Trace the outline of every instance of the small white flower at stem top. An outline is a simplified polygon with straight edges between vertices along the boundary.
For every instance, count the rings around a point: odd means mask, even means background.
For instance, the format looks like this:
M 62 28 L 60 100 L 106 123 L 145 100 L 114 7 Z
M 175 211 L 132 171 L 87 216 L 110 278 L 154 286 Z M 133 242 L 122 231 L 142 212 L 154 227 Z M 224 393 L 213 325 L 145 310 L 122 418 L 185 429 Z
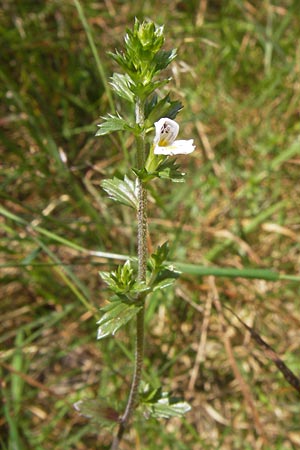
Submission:
M 187 154 L 192 153 L 195 149 L 195 145 L 193 145 L 193 139 L 189 140 L 175 140 L 178 134 L 179 130 L 179 125 L 175 121 L 168 118 L 162 118 L 154 124 L 155 126 L 156 134 L 154 140 L 154 154 L 159 155 L 164 155 L 169 156 L 181 154 Z

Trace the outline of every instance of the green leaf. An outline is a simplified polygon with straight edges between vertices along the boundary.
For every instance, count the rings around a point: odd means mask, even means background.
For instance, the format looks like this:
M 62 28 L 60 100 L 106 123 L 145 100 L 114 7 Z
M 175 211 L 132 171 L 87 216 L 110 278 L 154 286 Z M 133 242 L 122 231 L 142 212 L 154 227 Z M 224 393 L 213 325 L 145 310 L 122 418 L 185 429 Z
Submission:
M 151 98 L 145 105 L 145 116 L 150 127 L 151 126 L 162 117 L 167 117 L 171 119 L 175 119 L 178 113 L 183 107 L 182 103 L 178 101 L 171 101 L 169 94 L 159 101 L 156 93 Z
M 133 168 L 131 169 L 136 176 L 142 181 L 145 183 L 157 177 L 157 173 L 155 172 L 148 172 L 148 171 L 145 167 L 141 169 Z
M 103 117 L 104 122 L 98 125 L 99 129 L 96 134 L 96 136 L 102 136 L 117 131 L 131 130 L 132 128 L 125 120 L 118 115 L 117 116 L 110 114 L 106 115 L 108 116 Z
M 176 53 L 176 49 L 171 49 L 173 50 L 167 51 L 162 50 L 157 53 L 154 58 L 155 68 L 155 73 L 164 69 L 175 59 L 177 55 Z
M 177 278 L 177 276 L 173 278 L 166 278 L 158 282 L 156 281 L 152 288 L 153 292 L 164 289 L 173 285 Z
M 156 252 L 151 255 L 151 260 L 153 260 L 153 266 L 156 267 L 156 268 L 161 266 L 164 261 L 168 258 L 169 250 L 169 245 L 167 241 L 157 248 Z
M 152 21 L 145 21 L 141 23 L 136 18 L 133 30 L 128 30 L 125 39 L 125 51 L 121 53 L 117 51 L 110 56 L 119 64 L 130 77 L 137 86 L 139 84 L 137 91 L 134 87 L 130 90 L 144 98 L 155 89 L 152 80 L 155 74 L 167 66 L 172 60 L 174 56 L 172 51 L 165 52 L 160 50 L 164 42 L 163 27 L 156 26 Z
M 180 275 L 181 274 L 180 272 L 175 270 L 172 266 L 166 266 L 164 265 L 154 271 L 153 271 L 149 284 L 151 286 L 151 290 L 154 291 L 163 289 L 172 285 L 173 285 L 176 280 Z
M 99 399 L 89 399 L 81 400 L 77 402 L 73 405 L 76 411 L 77 411 L 83 416 L 90 419 L 94 422 L 100 423 L 102 426 L 109 427 L 113 426 L 118 423 L 120 418 L 118 412 L 107 403 L 107 399 L 101 398 Z
M 148 168 L 139 169 L 133 168 L 132 170 L 140 180 L 141 180 L 145 183 L 155 178 L 168 179 L 173 182 L 184 182 L 185 173 L 179 171 L 180 167 L 177 163 L 175 159 L 171 159 L 167 156 L 163 156 L 159 155 L 160 159 L 159 160 L 157 155 L 153 155 L 149 163 L 147 163 Z M 154 171 L 153 167 L 157 167 Z M 158 160 L 154 160 L 155 157 Z
M 131 181 L 126 175 L 123 180 L 116 178 L 103 180 L 101 184 L 102 188 L 106 191 L 111 199 L 118 202 L 131 207 L 137 210 L 138 204 L 138 180 Z
M 174 267 L 168 263 L 165 263 L 165 261 L 168 256 L 169 250 L 168 243 L 166 242 L 161 246 L 159 246 L 156 252 L 149 257 L 148 263 L 148 267 L 150 271 L 151 275 L 149 282 L 149 287 L 150 285 L 152 291 L 161 290 L 170 286 L 173 285 L 175 280 L 179 277 L 180 273 L 178 270 L 174 269 Z
M 108 272 L 99 272 L 100 275 L 109 287 L 117 296 L 121 300 L 125 303 L 130 304 L 140 302 L 146 295 L 150 290 L 146 283 L 144 282 L 137 281 L 137 269 L 132 267 L 132 260 L 127 260 L 124 265 L 118 267 L 116 271 Z
M 191 406 L 183 400 L 176 397 L 172 397 L 168 392 L 162 392 L 161 388 L 151 388 L 147 383 L 142 387 L 143 391 L 139 394 L 140 404 L 146 416 L 146 417 L 163 418 L 180 417 L 187 413 L 187 412 L 191 410 Z
M 162 388 L 160 387 L 156 388 L 150 387 L 150 385 L 149 384 L 144 382 L 145 381 L 141 381 L 140 389 L 141 391 L 139 395 L 140 401 L 142 404 L 145 403 L 151 404 L 152 403 L 156 403 L 161 397 L 162 399 Z
M 173 182 L 182 182 L 186 181 L 184 179 L 185 173 L 179 171 L 180 165 L 176 164 L 176 160 L 166 158 L 158 167 L 156 171 L 157 175 L 158 178 L 171 180 Z
M 162 80 L 150 81 L 150 77 L 149 75 L 149 80 L 146 82 L 137 84 L 136 93 L 138 95 L 145 99 L 150 95 L 157 89 L 159 89 L 166 85 L 170 80 L 170 78 L 167 78 Z
M 128 74 L 124 74 L 114 73 L 111 79 L 110 83 L 117 95 L 118 95 L 122 98 L 123 98 L 132 103 L 134 102 L 134 93 L 133 95 L 134 90 L 133 89 L 135 85 L 134 81 L 131 78 Z
M 161 399 L 156 403 L 150 405 L 146 408 L 150 416 L 156 418 L 163 418 L 168 419 L 172 417 L 181 417 L 185 414 L 191 410 L 191 406 L 187 402 L 174 399 L 166 397 Z
M 164 29 L 163 26 L 157 26 L 151 21 L 144 21 L 140 23 L 137 18 L 135 21 L 133 33 L 131 33 L 131 37 L 138 40 L 144 50 L 148 50 L 152 52 L 152 53 L 156 52 L 160 49 L 164 42 L 164 38 L 163 33 Z M 128 44 L 128 40 L 126 43 Z M 133 47 L 134 50 L 134 44 Z
M 300 277 L 294 277 L 290 275 L 282 275 L 275 271 L 267 269 L 255 268 L 248 268 L 238 269 L 230 267 L 205 266 L 194 264 L 178 262 L 174 262 L 177 268 L 183 273 L 191 275 L 202 276 L 207 276 L 211 275 L 219 277 L 238 278 L 238 277 L 250 279 L 261 279 L 271 281 L 276 281 L 282 279 L 288 279 L 298 281 L 300 281 Z
M 116 332 L 136 315 L 142 307 L 139 305 L 129 304 L 119 301 L 115 301 L 100 310 L 105 311 L 105 313 L 102 317 L 97 323 L 99 325 L 97 335 L 97 340 L 102 339 L 110 335 L 115 335 Z
M 151 113 L 158 103 L 158 97 L 157 93 L 154 93 L 152 96 L 147 99 L 145 103 L 144 110 L 145 119 L 147 119 Z M 154 120 L 151 121 L 151 126 L 156 121 Z
M 110 288 L 110 289 L 116 293 L 125 293 L 129 292 L 136 282 L 136 277 L 130 260 L 127 260 L 124 264 L 119 266 L 115 271 L 107 272 L 99 272 L 100 276 L 106 283 Z

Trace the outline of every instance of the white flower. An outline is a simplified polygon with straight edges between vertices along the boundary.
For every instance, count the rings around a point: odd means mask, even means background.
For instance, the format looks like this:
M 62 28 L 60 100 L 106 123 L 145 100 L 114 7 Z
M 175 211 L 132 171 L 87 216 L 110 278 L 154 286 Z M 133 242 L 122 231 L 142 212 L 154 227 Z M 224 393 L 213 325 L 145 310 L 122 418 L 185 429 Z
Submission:
M 154 140 L 154 154 L 159 155 L 165 155 L 170 156 L 180 154 L 187 154 L 191 153 L 195 150 L 195 146 L 193 144 L 193 139 L 189 140 L 175 140 L 178 134 L 179 130 L 179 125 L 174 121 L 168 118 L 162 118 L 157 122 L 155 124 L 156 134 Z

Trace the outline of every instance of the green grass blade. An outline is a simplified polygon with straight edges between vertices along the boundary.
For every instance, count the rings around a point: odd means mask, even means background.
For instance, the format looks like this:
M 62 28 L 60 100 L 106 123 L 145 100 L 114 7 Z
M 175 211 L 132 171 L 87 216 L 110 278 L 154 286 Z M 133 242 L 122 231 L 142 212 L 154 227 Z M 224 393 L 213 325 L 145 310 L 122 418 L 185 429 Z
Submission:
M 182 272 L 186 274 L 192 275 L 205 276 L 212 275 L 217 277 L 238 278 L 238 277 L 252 279 L 262 279 L 270 281 L 276 281 L 280 279 L 280 275 L 276 272 L 271 270 L 265 269 L 247 269 L 225 268 L 211 266 L 201 266 L 193 264 L 181 263 L 175 262 L 174 265 Z M 300 277 L 298 277 L 298 281 L 300 281 Z
M 104 67 L 99 57 L 98 51 L 96 47 L 93 35 L 92 30 L 85 16 L 83 9 L 79 0 L 73 0 L 78 13 L 80 19 L 86 33 L 89 44 L 94 58 L 96 63 L 97 69 L 99 73 L 101 81 L 102 82 L 107 96 L 111 111 L 114 112 L 115 110 L 114 103 L 112 97 L 111 91 L 107 81 L 107 77 L 105 73 Z

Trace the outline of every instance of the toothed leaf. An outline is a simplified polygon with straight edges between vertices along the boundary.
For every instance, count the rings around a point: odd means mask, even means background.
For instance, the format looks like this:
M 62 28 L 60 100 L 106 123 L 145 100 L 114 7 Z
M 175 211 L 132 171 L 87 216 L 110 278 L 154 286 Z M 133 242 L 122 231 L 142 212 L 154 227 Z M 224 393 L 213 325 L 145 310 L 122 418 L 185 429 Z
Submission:
M 149 101 L 145 104 L 145 116 L 149 125 L 149 126 L 158 121 L 162 117 L 167 117 L 171 119 L 175 119 L 177 114 L 183 107 L 182 103 L 178 101 L 171 101 L 169 94 L 159 101 L 157 94 L 154 94 Z
M 101 184 L 102 188 L 108 193 L 109 197 L 115 201 L 131 207 L 137 210 L 138 202 L 137 194 L 138 186 L 138 181 L 136 178 L 134 181 L 130 180 L 126 175 L 123 180 L 116 178 L 103 180 Z
M 112 77 L 111 76 L 111 81 L 110 83 L 115 93 L 122 98 L 126 99 L 132 103 L 134 102 L 134 98 L 133 89 L 135 85 L 135 84 L 128 74 L 124 74 L 114 73 Z
M 175 397 L 171 397 L 170 393 L 162 392 L 161 388 L 151 388 L 147 383 L 144 387 L 142 392 L 140 392 L 140 402 L 143 410 L 146 417 L 163 418 L 180 417 L 187 413 L 187 412 L 191 410 L 191 406 L 185 401 L 181 399 Z
M 118 131 L 130 130 L 132 129 L 125 120 L 118 115 L 117 116 L 109 114 L 103 118 L 104 121 L 100 124 L 98 125 L 99 129 L 96 134 L 96 136 L 101 136 L 109 134 L 113 132 Z
M 97 399 L 86 399 L 78 401 L 73 405 L 76 411 L 81 415 L 92 420 L 94 422 L 98 423 L 106 428 L 114 426 L 119 421 L 120 417 L 118 412 L 107 403 L 107 399 L 101 398 Z
M 127 304 L 123 302 L 119 301 L 114 301 L 101 310 L 106 312 L 96 324 L 99 325 L 97 335 L 97 340 L 102 339 L 110 335 L 115 335 L 116 332 L 136 315 L 142 307 L 137 305 L 131 304 Z
M 181 417 L 191 410 L 191 406 L 187 402 L 183 401 L 177 401 L 176 399 L 168 398 L 161 398 L 158 402 L 153 404 L 147 408 L 149 413 L 151 417 L 158 418 L 164 418 L 168 419 L 172 417 Z

